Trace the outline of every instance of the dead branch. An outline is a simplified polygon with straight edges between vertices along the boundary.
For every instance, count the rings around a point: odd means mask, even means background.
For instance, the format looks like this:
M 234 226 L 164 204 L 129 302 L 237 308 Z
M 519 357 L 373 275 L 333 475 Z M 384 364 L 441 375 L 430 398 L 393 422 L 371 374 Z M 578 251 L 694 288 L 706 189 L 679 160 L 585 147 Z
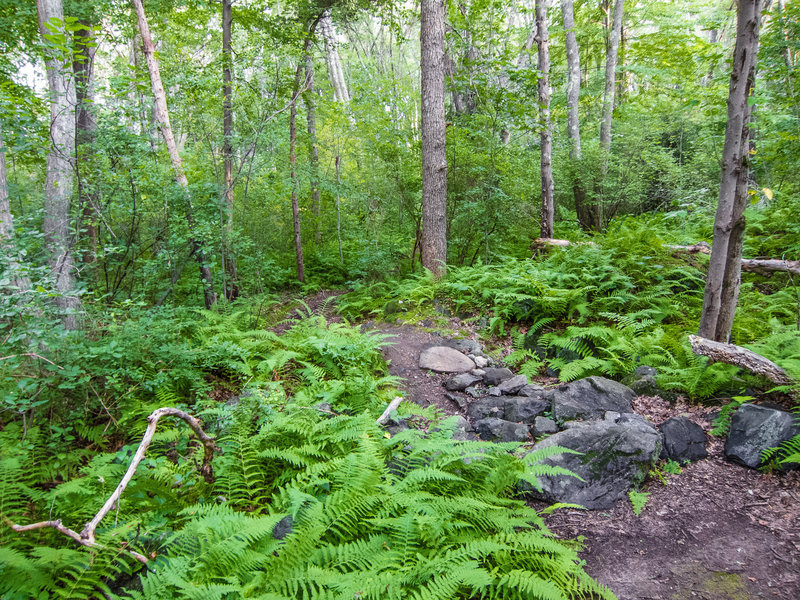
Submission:
M 185 421 L 202 444 L 204 448 L 204 458 L 199 470 L 207 482 L 213 482 L 213 472 L 211 462 L 217 447 L 213 439 L 204 432 L 198 419 L 183 411 L 172 407 L 163 407 L 156 410 L 147 417 L 148 425 L 137 450 L 124 476 L 114 491 L 94 517 L 84 527 L 80 534 L 64 526 L 60 520 L 44 521 L 27 525 L 18 525 L 5 519 L 13 530 L 21 532 L 50 527 L 55 529 L 82 545 L 89 547 L 102 548 L 102 545 L 97 543 L 95 537 L 96 528 L 102 520 L 114 507 L 119 501 L 123 492 L 131 480 L 143 458 L 152 440 L 159 420 L 164 416 L 175 416 Z M 149 560 L 143 555 L 130 550 L 125 550 L 135 559 L 146 564 Z
M 389 417 L 391 412 L 397 409 L 397 408 L 403 400 L 403 398 L 399 396 L 396 396 L 387 407 L 381 415 L 376 421 L 377 424 L 382 425 L 387 421 Z
M 719 362 L 736 366 L 748 370 L 769 380 L 777 385 L 790 385 L 794 382 L 783 369 L 768 359 L 750 350 L 737 345 L 718 342 L 695 335 L 690 335 L 689 339 L 692 349 L 695 354 L 708 357 L 711 362 Z

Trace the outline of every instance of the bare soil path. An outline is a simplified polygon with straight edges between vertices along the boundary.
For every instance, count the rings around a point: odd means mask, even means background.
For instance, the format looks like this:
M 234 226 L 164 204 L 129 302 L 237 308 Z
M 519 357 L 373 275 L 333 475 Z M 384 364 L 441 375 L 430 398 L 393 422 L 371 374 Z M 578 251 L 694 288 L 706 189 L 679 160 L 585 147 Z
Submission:
M 637 518 L 628 502 L 621 502 L 609 511 L 560 510 L 546 519 L 553 534 L 568 539 L 580 539 L 584 545 L 581 554 L 591 575 L 611 588 L 621 600 L 749 600 L 753 599 L 800 600 L 800 472 L 776 475 L 762 473 L 729 463 L 724 457 L 722 441 L 710 437 L 709 458 L 684 467 L 681 474 L 662 474 L 666 484 L 654 475 L 642 490 L 651 494 L 644 510 Z M 365 323 L 363 329 L 394 335 L 384 352 L 392 374 L 402 378 L 407 397 L 423 406 L 434 404 L 446 414 L 463 414 L 456 403 L 446 397 L 442 383 L 448 376 L 429 373 L 418 368 L 419 352 L 443 339 L 440 335 L 413 326 Z M 657 425 L 669 418 L 684 413 L 708 430 L 710 408 L 668 403 L 657 397 L 640 397 L 635 409 Z

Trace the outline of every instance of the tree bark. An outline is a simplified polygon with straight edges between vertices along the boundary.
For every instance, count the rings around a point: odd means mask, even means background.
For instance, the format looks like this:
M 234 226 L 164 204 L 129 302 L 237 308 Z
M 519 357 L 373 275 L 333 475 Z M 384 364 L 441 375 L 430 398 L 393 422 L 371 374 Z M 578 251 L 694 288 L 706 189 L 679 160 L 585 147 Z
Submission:
M 291 197 L 293 220 L 294 237 L 296 254 L 297 277 L 300 282 L 305 282 L 305 274 L 299 211 L 298 196 L 298 184 L 296 170 L 296 110 L 297 98 L 300 93 L 300 83 L 303 70 L 303 62 L 298 62 L 290 108 L 290 151 L 289 155 L 291 186 L 292 186 Z
M 548 0 L 536 0 L 535 8 L 538 52 L 538 65 L 539 75 L 537 84 L 538 90 L 540 115 L 541 177 L 541 220 L 540 237 L 545 238 L 552 238 L 554 225 L 554 186 L 552 168 L 552 137 L 550 107 L 550 88 L 549 77 L 550 65 L 548 27 L 547 18 Z
M 217 297 L 213 287 L 213 280 L 206 256 L 205 246 L 195 233 L 194 211 L 188 182 L 173 133 L 170 122 L 165 93 L 160 74 L 159 67 L 154 54 L 154 47 L 144 9 L 142 0 L 131 0 L 137 15 L 137 23 L 142 39 L 143 50 L 149 71 L 154 98 L 154 113 L 170 156 L 176 181 L 184 192 L 187 204 L 186 217 L 195 257 L 198 261 L 204 296 L 205 308 L 209 309 L 216 303 Z
M 6 267 L 11 275 L 10 280 L 13 287 L 20 292 L 28 291 L 31 286 L 30 281 L 22 270 L 19 253 L 15 245 L 15 237 L 13 219 L 10 207 L 5 155 L 5 149 L 2 125 L 0 122 L 0 249 L 6 258 Z
M 233 137 L 232 72 L 233 68 L 232 59 L 232 0 L 222 0 L 222 34 L 223 39 L 222 50 L 223 76 L 223 145 L 225 217 L 222 230 L 223 265 L 227 278 L 224 288 L 225 297 L 229 300 L 233 300 L 239 295 L 236 259 L 233 255 L 232 245 L 234 198 L 233 161 Z
M 444 95 L 444 31 L 445 9 L 444 0 L 421 0 L 421 126 L 422 148 L 422 210 L 423 214 L 422 265 L 438 276 L 445 274 L 447 249 L 446 228 L 446 133 Z
M 319 28 L 324 40 L 326 59 L 326 63 L 330 80 L 334 91 L 334 101 L 346 104 L 350 102 L 350 97 L 339 57 L 336 40 L 336 34 L 330 14 L 327 9 L 319 21 Z
M 720 342 L 726 342 L 730 335 L 740 286 L 742 249 L 745 224 L 744 211 L 748 203 L 747 185 L 749 169 L 749 124 L 752 108 L 749 102 L 754 82 L 761 13 L 761 0 L 739 0 L 737 20 L 737 34 L 728 100 L 728 114 L 722 160 L 722 172 L 710 262 L 698 335 Z
M 794 382 L 783 369 L 768 359 L 748 349 L 735 345 L 711 340 L 690 334 L 689 339 L 693 352 L 698 355 L 707 357 L 713 362 L 720 362 L 733 365 L 748 370 L 769 380 L 777 385 L 788 385 Z
M 66 329 L 73 330 L 77 328 L 77 311 L 80 307 L 80 300 L 74 293 L 74 263 L 70 230 L 70 206 L 74 183 L 75 117 L 76 99 L 74 81 L 69 75 L 71 65 L 60 55 L 62 51 L 48 47 L 46 63 L 47 76 L 50 95 L 50 148 L 48 154 L 45 193 L 44 237 L 49 256 L 49 265 L 57 296 L 55 302 L 61 313 L 61 319 Z M 51 46 L 46 37 L 58 32 L 66 33 L 63 28 L 64 16 L 61 0 L 37 0 L 39 29 L 46 46 Z
M 312 201 L 312 209 L 315 217 L 314 230 L 315 241 L 318 246 L 322 242 L 321 216 L 321 194 L 319 184 L 319 157 L 317 141 L 316 120 L 316 109 L 314 97 L 314 63 L 310 38 L 306 45 L 305 66 L 306 90 L 303 94 L 303 98 L 307 111 L 307 129 L 309 136 L 310 182 Z
M 609 42 L 605 70 L 605 84 L 600 137 L 600 145 L 606 154 L 610 151 L 611 145 L 612 118 L 615 100 L 616 80 L 616 71 L 620 38 L 622 27 L 624 8 L 624 0 L 615 0 L 612 25 L 609 34 Z M 605 161 L 607 162 L 607 155 Z
M 336 178 L 336 200 L 337 222 L 337 237 L 340 260 L 340 264 L 343 264 L 343 255 L 341 231 L 340 199 L 340 167 L 341 157 L 338 153 L 335 158 Z

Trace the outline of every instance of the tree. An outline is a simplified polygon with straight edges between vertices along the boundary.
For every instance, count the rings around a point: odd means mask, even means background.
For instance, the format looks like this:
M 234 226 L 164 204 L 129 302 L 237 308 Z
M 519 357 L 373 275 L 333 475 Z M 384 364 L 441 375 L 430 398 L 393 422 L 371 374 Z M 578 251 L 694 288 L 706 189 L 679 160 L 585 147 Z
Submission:
M 727 106 L 728 114 L 722 158 L 722 170 L 709 268 L 698 335 L 720 342 L 726 342 L 730 336 L 740 287 L 742 251 L 745 227 L 744 211 L 748 204 L 749 146 L 749 124 L 752 111 L 751 94 L 754 84 L 762 5 L 761 0 L 739 0 L 737 15 L 737 32 Z
M 213 281 L 203 242 L 195 234 L 194 209 L 188 181 L 172 130 L 166 101 L 166 97 L 161 78 L 158 63 L 155 57 L 155 51 L 143 5 L 141 0 L 131 0 L 137 15 L 137 23 L 142 39 L 142 44 L 150 76 L 154 99 L 154 114 L 172 162 L 175 180 L 184 192 L 187 205 L 186 217 L 191 239 L 192 252 L 198 262 L 203 289 L 205 306 L 208 310 L 216 303 L 217 297 L 213 287 Z
M 289 156 L 291 187 L 291 198 L 296 259 L 297 279 L 301 282 L 305 282 L 305 271 L 302 242 L 298 196 L 298 182 L 296 170 L 296 123 L 297 99 L 301 92 L 301 79 L 303 72 L 303 65 L 304 61 L 300 60 L 297 65 L 290 106 L 290 141 Z M 304 47 L 306 51 L 310 51 L 311 38 L 309 36 Z
M 30 282 L 27 276 L 22 272 L 20 260 L 14 241 L 14 223 L 10 208 L 3 131 L 0 123 L 0 249 L 6 258 L 6 266 L 10 273 L 11 285 L 20 291 L 27 291 L 30 287 Z
M 444 275 L 446 266 L 447 243 L 446 220 L 446 187 L 447 183 L 446 132 L 444 97 L 444 23 L 445 9 L 444 0 L 421 0 L 421 127 L 422 149 L 422 203 L 423 221 L 422 244 L 422 265 L 438 276 Z
M 227 299 L 232 300 L 238 296 L 237 271 L 235 258 L 232 253 L 231 240 L 233 228 L 234 191 L 233 168 L 233 141 L 232 72 L 232 0 L 222 0 L 222 26 L 223 32 L 222 56 L 223 68 L 223 144 L 225 217 L 222 229 L 223 267 L 227 279 L 224 286 L 224 292 Z
M 540 238 L 552 238 L 554 225 L 554 188 L 552 168 L 552 135 L 550 115 L 550 90 L 549 75 L 550 67 L 547 13 L 549 2 L 545 0 L 536 0 L 535 8 L 538 54 L 538 94 L 540 115 L 541 177 L 541 217 Z
M 37 0 L 39 29 L 47 49 L 46 67 L 50 99 L 50 147 L 48 152 L 45 194 L 44 236 L 49 257 L 48 261 L 57 296 L 55 302 L 61 313 L 61 318 L 65 328 L 72 330 L 77 328 L 77 311 L 80 306 L 80 298 L 75 294 L 74 267 L 70 229 L 70 207 L 74 182 L 75 122 L 76 95 L 74 81 L 69 72 L 71 68 L 63 10 L 61 0 Z
M 622 27 L 624 8 L 624 0 L 615 0 L 613 12 L 613 19 L 609 36 L 608 46 L 605 69 L 605 82 L 600 137 L 600 144 L 606 155 L 604 159 L 607 163 L 607 157 L 611 147 L 611 136 L 612 118 L 615 100 L 617 60 Z

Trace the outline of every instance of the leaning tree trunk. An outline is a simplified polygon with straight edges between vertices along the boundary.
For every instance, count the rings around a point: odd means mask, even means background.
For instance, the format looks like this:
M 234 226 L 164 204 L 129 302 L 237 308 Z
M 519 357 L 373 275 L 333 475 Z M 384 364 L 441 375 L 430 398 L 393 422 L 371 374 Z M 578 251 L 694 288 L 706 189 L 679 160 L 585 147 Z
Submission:
M 299 61 L 296 70 L 294 87 L 290 104 L 290 143 L 289 154 L 291 187 L 292 185 L 291 197 L 294 235 L 296 255 L 297 277 L 300 282 L 305 282 L 305 274 L 299 211 L 298 196 L 298 183 L 296 169 L 296 112 L 297 98 L 300 93 L 301 76 L 303 71 L 303 65 Z
M 176 181 L 184 192 L 187 204 L 186 217 L 194 253 L 199 265 L 201 280 L 203 287 L 205 308 L 209 309 L 216 303 L 217 297 L 213 287 L 213 281 L 203 242 L 197 237 L 195 232 L 194 211 L 188 182 L 171 127 L 165 94 L 157 61 L 154 54 L 154 47 L 144 9 L 142 0 L 131 0 L 137 15 L 138 28 L 142 37 L 142 44 L 150 76 L 155 103 L 154 108 L 154 113 L 170 156 Z
M 579 103 L 581 78 L 579 50 L 575 30 L 573 4 L 572 0 L 561 0 L 561 7 L 565 37 L 567 65 L 566 98 L 568 114 L 567 133 L 570 144 L 570 157 L 573 163 L 573 167 L 577 169 L 582 156 L 579 116 Z M 585 188 L 579 173 L 575 172 L 572 176 L 573 195 L 578 222 L 583 229 L 591 229 L 591 224 L 595 220 L 592 215 L 592 207 L 587 205 Z
M 422 210 L 423 214 L 422 265 L 438 276 L 445 274 L 447 249 L 446 228 L 446 133 L 444 95 L 444 32 L 445 10 L 444 0 L 421 0 L 421 126 L 422 148 Z
M 314 99 L 314 66 L 311 41 L 310 38 L 306 44 L 305 55 L 305 66 L 306 90 L 303 94 L 303 98 L 307 111 L 307 129 L 309 136 L 310 182 L 312 201 L 312 209 L 315 217 L 314 232 L 315 241 L 318 246 L 322 240 L 321 217 L 321 195 L 319 183 L 319 157 L 317 141 L 315 100 Z
M 22 270 L 19 253 L 15 245 L 13 217 L 10 210 L 9 195 L 5 157 L 5 150 L 2 126 L 0 123 L 0 253 L 6 257 L 6 267 L 10 275 L 10 281 L 13 287 L 22 292 L 29 290 L 31 286 L 30 281 Z
M 336 42 L 336 34 L 330 14 L 327 9 L 319 21 L 319 27 L 324 40 L 327 67 L 330 81 L 334 90 L 334 100 L 345 104 L 349 103 L 350 98 L 339 55 Z
M 71 65 L 61 56 L 62 50 L 48 47 L 46 66 L 50 97 L 50 148 L 47 158 L 45 197 L 44 234 L 49 257 L 50 272 L 57 292 L 56 305 L 60 309 L 62 322 L 67 329 L 77 329 L 77 311 L 80 306 L 80 300 L 74 293 L 74 262 L 71 245 L 70 226 L 70 206 L 74 182 L 75 118 L 76 99 L 74 81 L 69 73 Z M 55 33 L 66 33 L 63 26 L 64 18 L 61 0 L 37 0 L 39 27 L 46 46 L 50 46 L 47 38 Z
M 749 122 L 753 106 L 749 102 L 754 82 L 761 13 L 761 0 L 739 0 L 737 23 L 737 34 L 728 100 L 728 114 L 722 160 L 722 172 L 710 262 L 698 335 L 720 342 L 726 342 L 730 336 L 740 286 L 742 249 L 745 226 L 744 211 L 748 204 L 747 184 L 749 171 Z
M 615 100 L 616 80 L 616 71 L 620 38 L 622 27 L 624 8 L 624 0 L 615 0 L 612 25 L 609 35 L 609 40 L 605 70 L 605 87 L 603 101 L 600 140 L 600 145 L 606 155 L 604 159 L 606 166 L 611 146 L 611 140 L 612 118 Z
M 234 300 L 238 295 L 238 281 L 236 259 L 233 254 L 232 245 L 234 198 L 233 163 L 233 122 L 232 89 L 232 0 L 222 0 L 222 33 L 223 41 L 222 48 L 223 70 L 223 145 L 225 217 L 222 226 L 223 265 L 227 280 L 224 287 L 225 296 L 229 300 Z
M 550 69 L 549 46 L 547 23 L 547 10 L 549 2 L 545 0 L 536 0 L 535 8 L 538 52 L 538 93 L 540 109 L 541 171 L 541 238 L 553 238 L 554 218 L 554 188 L 552 168 L 552 137 L 550 111 L 550 94 L 549 73 Z

